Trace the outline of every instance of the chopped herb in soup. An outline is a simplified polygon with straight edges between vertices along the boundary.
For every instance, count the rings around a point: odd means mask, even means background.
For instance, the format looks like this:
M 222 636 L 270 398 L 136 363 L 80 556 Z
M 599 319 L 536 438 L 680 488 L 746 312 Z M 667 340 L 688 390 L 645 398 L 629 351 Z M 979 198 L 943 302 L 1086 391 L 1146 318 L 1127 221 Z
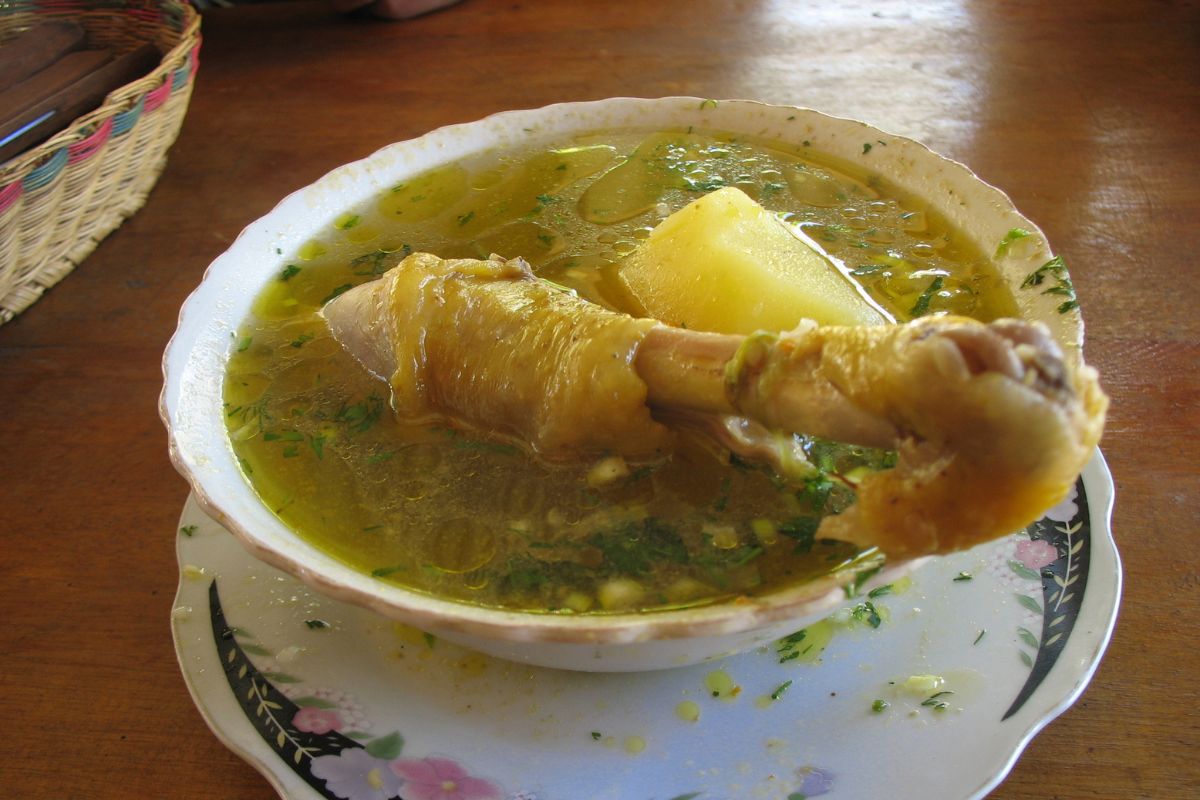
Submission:
M 668 458 L 640 465 L 615 456 L 577 465 L 546 465 L 512 444 L 478 438 L 439 424 L 400 423 L 391 413 L 389 387 L 342 350 L 316 312 L 346 290 L 378 277 L 416 250 L 447 257 L 523 256 L 542 278 L 616 311 L 640 311 L 619 273 L 623 262 L 667 215 L 717 188 L 736 187 L 787 222 L 803 239 L 824 254 L 881 315 L 899 321 L 940 312 L 989 320 L 1016 312 L 991 263 L 922 203 L 902 195 L 878 178 L 810 152 L 711 133 L 594 133 L 537 150 L 492 154 L 432 170 L 391 187 L 371 202 L 332 219 L 325 235 L 300 247 L 269 281 L 234 339 L 225 388 L 225 412 L 233 450 L 258 494 L 282 520 L 320 548 L 375 577 L 438 596 L 489 606 L 566 613 L 642 610 L 709 603 L 732 595 L 757 593 L 835 573 L 851 576 L 879 565 L 879 554 L 815 535 L 821 519 L 852 504 L 856 480 L 893 464 L 893 453 L 798 437 L 814 471 L 802 484 L 789 483 L 685 433 Z

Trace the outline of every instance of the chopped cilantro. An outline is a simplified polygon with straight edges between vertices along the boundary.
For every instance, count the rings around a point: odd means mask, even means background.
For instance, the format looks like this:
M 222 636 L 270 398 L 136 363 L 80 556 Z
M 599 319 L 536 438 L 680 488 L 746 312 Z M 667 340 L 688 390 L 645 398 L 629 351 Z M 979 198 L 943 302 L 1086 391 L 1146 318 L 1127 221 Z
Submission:
M 873 577 L 882 570 L 883 565 L 881 564 L 876 566 L 857 572 L 852 582 L 843 587 L 847 598 L 857 597 L 861 592 L 862 587 Z
M 918 299 L 910 311 L 910 316 L 914 318 L 920 317 L 928 313 L 930 304 L 934 296 L 943 288 L 944 280 L 942 276 L 936 276 Z
M 306 343 L 314 338 L 314 334 L 310 332 L 306 332 L 299 336 L 290 343 L 291 347 L 296 348 L 301 348 Z
M 787 680 L 775 689 L 770 695 L 771 700 L 778 700 L 794 682 L 791 680 Z
M 339 423 L 346 425 L 349 430 L 356 433 L 364 432 L 376 424 L 381 417 L 385 407 L 385 402 L 382 397 L 372 394 L 364 401 L 351 405 L 343 405 L 335 415 L 334 420 Z
M 697 180 L 687 176 L 683 176 L 682 180 L 686 189 L 690 191 L 705 193 L 711 192 L 724 187 L 728 184 L 725 179 L 718 175 L 702 180 Z
M 334 288 L 321 302 L 321 305 L 325 305 L 349 289 L 353 288 L 353 284 L 347 283 Z
M 457 217 L 458 223 L 461 227 L 467 224 L 473 219 L 475 215 L 475 211 L 470 211 Z
M 187 537 L 192 537 L 195 533 L 197 529 L 197 525 L 191 524 L 193 525 L 186 525 L 179 528 L 179 532 L 183 535 Z
M 886 700 L 881 699 L 877 699 L 872 703 L 871 710 L 875 713 L 880 713 L 887 709 L 890 705 Z
M 763 198 L 768 199 L 781 191 L 785 188 L 785 184 L 774 182 L 768 182 L 763 185 L 761 192 Z
M 833 482 L 823 474 L 815 477 L 806 479 L 802 488 L 796 494 L 797 499 L 804 503 L 815 512 L 820 513 L 825 509 L 833 489 Z
M 402 244 L 398 250 L 389 250 L 381 248 L 354 258 L 351 262 L 351 266 L 356 268 L 353 274 L 361 276 L 377 276 L 382 274 L 412 252 L 412 248 L 407 244 Z
M 286 282 L 300 272 L 301 268 L 294 264 L 288 264 L 282 271 L 279 276 L 279 280 Z
M 697 565 L 705 568 L 719 570 L 743 566 L 763 554 L 766 550 L 758 545 L 744 545 L 726 550 L 714 549 L 696 556 L 694 560 Z M 720 584 L 723 578 L 719 575 L 712 575 L 713 579 Z
M 1032 235 L 1030 231 L 1025 230 L 1021 228 L 1013 228 L 1002 238 L 995 252 L 995 257 L 999 258 L 1005 255 L 1014 242 Z
M 953 691 L 947 690 L 943 690 L 932 695 L 928 698 L 921 702 L 921 706 L 926 707 L 931 707 L 936 711 L 943 711 L 948 707 L 948 703 L 941 699 L 942 698 L 953 694 Z
M 810 552 L 815 542 L 815 536 L 820 524 L 820 519 L 815 517 L 797 517 L 777 526 L 778 533 L 797 541 L 793 551 L 797 555 Z
M 678 564 L 687 564 L 690 559 L 686 546 L 676 530 L 658 519 L 650 517 L 640 521 L 622 523 L 607 531 L 596 532 L 586 539 L 588 544 L 598 549 L 603 556 L 604 566 L 608 572 L 621 575 L 636 576 L 645 574 L 651 570 L 654 561 L 663 560 Z
M 1056 256 L 1029 274 L 1021 284 L 1021 288 L 1028 288 L 1040 286 L 1048 279 L 1053 278 L 1057 284 L 1043 290 L 1042 294 L 1056 294 L 1068 298 L 1056 308 L 1061 315 L 1079 307 L 1076 295 L 1065 262 L 1061 256 Z
M 873 604 L 869 600 L 855 606 L 851 613 L 853 618 L 868 625 L 873 628 L 879 628 L 882 623 L 882 618 Z
M 319 435 L 309 435 L 308 439 L 310 446 L 318 458 L 319 459 L 323 459 L 323 452 L 326 436 L 317 434 Z
M 519 555 L 508 558 L 497 583 L 503 591 L 527 594 L 535 594 L 548 585 L 554 586 L 587 585 L 595 578 L 594 572 L 581 564 L 571 561 L 546 561 L 527 555 Z
M 251 345 L 253 338 L 252 336 L 245 336 L 238 340 L 237 348 L 237 352 L 245 352 Z
M 514 446 L 485 440 L 477 440 L 464 437 L 458 430 L 451 428 L 443 428 L 434 426 L 430 430 L 443 434 L 453 441 L 455 449 L 489 451 L 509 455 L 516 455 L 520 453 L 520 449 Z
M 593 731 L 589 734 L 594 741 L 598 741 L 602 738 L 602 734 L 598 731 Z
M 815 644 L 806 642 L 807 636 L 807 629 L 802 629 L 781 639 L 776 641 L 776 651 L 779 656 L 779 663 L 795 660 L 808 653 Z

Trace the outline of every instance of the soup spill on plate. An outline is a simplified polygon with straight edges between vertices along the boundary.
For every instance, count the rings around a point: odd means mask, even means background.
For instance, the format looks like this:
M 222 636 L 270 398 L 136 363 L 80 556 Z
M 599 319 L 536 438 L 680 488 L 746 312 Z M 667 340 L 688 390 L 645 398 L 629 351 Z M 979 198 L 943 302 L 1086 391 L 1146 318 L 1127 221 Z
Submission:
M 837 572 L 850 576 L 881 565 L 879 554 L 814 536 L 821 518 L 853 503 L 855 479 L 892 465 L 895 454 L 800 437 L 817 473 L 796 487 L 684 434 L 675 452 L 662 463 L 628 464 L 617 457 L 575 466 L 546 466 L 512 445 L 477 439 L 446 427 L 401 425 L 390 413 L 388 386 L 364 370 L 331 336 L 317 311 L 340 292 L 378 277 L 415 250 L 451 257 L 522 256 L 540 275 L 610 309 L 637 311 L 618 275 L 621 263 L 665 216 L 706 193 L 734 185 L 804 233 L 877 308 L 898 322 L 933 313 L 955 313 L 986 320 L 1017 314 L 1013 300 L 989 261 L 920 201 L 902 195 L 881 179 L 812 152 L 706 132 L 612 132 L 591 134 L 551 147 L 481 156 L 415 176 L 335 219 L 324 237 L 305 243 L 263 290 L 237 335 L 225 385 L 225 411 L 233 449 L 256 492 L 283 521 L 312 543 L 366 573 L 436 596 L 497 607 L 555 613 L 614 612 L 705 604 L 739 594 L 755 594 Z

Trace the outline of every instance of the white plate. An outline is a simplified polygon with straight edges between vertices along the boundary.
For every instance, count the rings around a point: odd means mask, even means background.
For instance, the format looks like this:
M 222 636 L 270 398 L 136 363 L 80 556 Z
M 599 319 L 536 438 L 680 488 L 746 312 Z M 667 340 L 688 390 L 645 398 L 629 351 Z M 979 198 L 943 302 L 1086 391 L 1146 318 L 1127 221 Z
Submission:
M 856 619 L 839 625 L 820 658 L 786 660 L 772 647 L 703 665 L 650 673 L 602 674 L 562 672 L 495 660 L 399 626 L 364 609 L 321 597 L 294 578 L 254 560 L 229 533 L 205 516 L 190 498 L 181 516 L 178 552 L 182 575 L 172 620 L 179 662 L 196 704 L 217 737 L 266 776 L 288 799 L 403 800 L 716 800 L 829 798 L 980 798 L 1003 778 L 1031 737 L 1079 696 L 1098 664 L 1114 625 L 1120 593 L 1120 566 L 1109 524 L 1113 494 L 1112 478 L 1098 453 L 1084 473 L 1080 491 L 1025 533 L 932 562 L 918 571 L 905 591 L 868 598 L 883 619 L 877 628 Z M 904 686 L 912 676 L 940 675 L 949 694 Z M 715 698 L 709 681 L 719 669 L 741 690 Z M 700 713 L 694 722 L 680 717 L 680 704 L 691 702 Z

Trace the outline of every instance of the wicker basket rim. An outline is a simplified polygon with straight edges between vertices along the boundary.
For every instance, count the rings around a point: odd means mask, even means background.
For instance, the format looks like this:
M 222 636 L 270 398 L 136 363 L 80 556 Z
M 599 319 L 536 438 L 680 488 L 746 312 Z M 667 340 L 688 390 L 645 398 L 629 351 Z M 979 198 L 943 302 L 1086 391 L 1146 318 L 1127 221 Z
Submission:
M 177 43 L 163 56 L 155 69 L 143 77 L 123 85 L 108 94 L 101 106 L 73 120 L 67 127 L 44 142 L 0 165 L 0 187 L 19 180 L 44 162 L 60 149 L 87 138 L 107 119 L 131 108 L 147 93 L 157 88 L 183 65 L 196 48 L 199 40 L 200 16 L 188 2 L 182 2 L 184 22 Z

